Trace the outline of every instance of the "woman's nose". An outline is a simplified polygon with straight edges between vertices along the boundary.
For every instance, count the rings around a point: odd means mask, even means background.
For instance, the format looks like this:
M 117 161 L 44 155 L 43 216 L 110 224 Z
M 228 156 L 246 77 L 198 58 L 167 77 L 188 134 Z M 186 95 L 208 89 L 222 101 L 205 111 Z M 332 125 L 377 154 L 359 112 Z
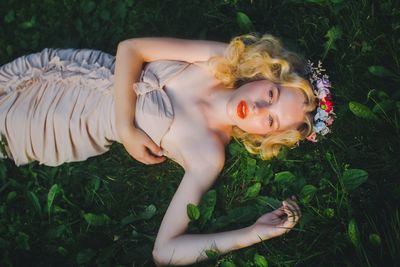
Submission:
M 253 114 L 257 115 L 262 114 L 264 114 L 268 109 L 269 103 L 266 101 L 255 101 L 254 103 L 253 101 L 252 108 Z

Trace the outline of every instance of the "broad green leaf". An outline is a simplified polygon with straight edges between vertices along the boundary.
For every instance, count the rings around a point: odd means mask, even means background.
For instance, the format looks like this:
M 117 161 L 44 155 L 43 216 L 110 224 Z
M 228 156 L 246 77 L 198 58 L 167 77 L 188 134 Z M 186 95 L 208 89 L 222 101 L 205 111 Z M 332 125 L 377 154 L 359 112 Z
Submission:
M 281 205 L 282 204 L 280 200 L 273 198 L 265 196 L 257 196 L 256 200 L 256 204 L 261 207 L 265 207 L 265 208 L 269 207 L 269 209 L 276 209 L 280 207 Z
M 200 221 L 201 225 L 204 225 L 211 217 L 215 207 L 216 201 L 216 190 L 213 189 L 213 190 L 208 191 L 203 197 L 201 203 L 199 207 L 201 215 L 200 217 Z
M 195 221 L 195 220 L 199 219 L 200 215 L 200 211 L 198 207 L 195 205 L 191 203 L 190 202 L 187 206 L 187 214 L 189 218 L 191 221 Z
M 230 144 L 228 148 L 229 154 L 232 156 L 239 156 L 244 155 L 244 150 L 243 145 L 242 147 L 239 143 L 235 142 L 235 143 Z
M 41 215 L 42 209 L 38 198 L 34 192 L 30 191 L 28 191 L 28 198 L 31 202 L 33 205 L 35 209 L 39 214 L 40 215 Z
M 256 267 L 268 267 L 268 263 L 265 257 L 257 253 L 255 254 L 254 255 L 254 262 Z
M 311 185 L 307 184 L 309 185 L 305 185 L 301 190 L 300 195 L 302 199 L 305 203 L 309 203 L 314 196 L 317 189 L 315 186 Z
M 149 205 L 148 205 L 144 211 L 139 215 L 141 219 L 147 220 L 152 218 L 155 214 L 157 209 L 156 209 L 155 205 L 151 204 Z
M 121 220 L 121 225 L 124 226 L 128 224 L 130 224 L 137 220 L 137 216 L 135 216 L 132 214 L 129 215 L 125 217 Z
M 374 120 L 374 121 L 378 120 L 378 117 L 366 106 L 360 103 L 354 101 L 350 101 L 352 102 L 349 102 L 349 108 L 352 113 L 356 116 L 365 119 L 370 120 Z
M 270 164 L 263 162 L 258 166 L 258 168 L 255 174 L 257 183 L 258 182 L 260 182 L 265 185 L 266 184 L 268 184 L 273 177 L 274 175 L 271 164 Z
M 369 235 L 369 240 L 372 245 L 377 247 L 381 246 L 381 239 L 379 235 L 375 233 Z
M 54 199 L 60 191 L 60 186 L 59 188 L 58 184 L 54 184 L 50 189 L 48 193 L 47 200 L 48 211 L 48 215 L 50 218 L 52 204 L 53 204 Z
M 257 161 L 253 158 L 247 157 L 246 160 L 246 175 L 249 177 L 254 176 L 255 170 L 256 172 Z
M 400 75 L 396 74 L 390 70 L 382 66 L 377 65 L 373 65 L 368 68 L 369 72 L 374 75 L 380 77 L 385 77 L 400 78 Z
M 324 50 L 323 58 L 325 58 L 329 51 L 333 49 L 337 49 L 335 45 L 337 40 L 341 39 L 342 35 L 342 31 L 340 27 L 336 26 L 332 26 L 327 32 L 325 36 L 327 39 L 327 40 L 324 44 L 325 52 Z
M 242 223 L 246 223 L 250 221 L 253 221 L 258 215 L 258 209 L 254 205 L 250 205 L 250 206 L 239 207 L 228 210 L 227 215 L 223 216 L 221 216 L 215 219 L 208 229 L 209 231 L 213 231 L 220 230 L 230 225 L 234 224 L 236 225 Z
M 360 240 L 358 228 L 356 223 L 354 219 L 351 219 L 348 225 L 348 235 L 351 242 L 358 250 L 360 247 Z
M 19 232 L 17 237 L 16 238 L 17 243 L 19 248 L 26 250 L 30 250 L 29 241 L 29 236 L 23 232 Z
M 335 214 L 334 209 L 330 208 L 326 208 L 323 213 L 327 218 L 333 218 Z
M 22 29 L 26 29 L 33 28 L 35 26 L 36 22 L 36 18 L 34 15 L 29 21 L 25 21 L 20 24 L 20 26 Z
M 288 171 L 284 171 L 275 174 L 275 182 L 276 182 L 281 185 L 289 185 L 295 182 L 296 178 L 294 174 Z
M 7 196 L 7 200 L 6 198 L 7 203 L 13 202 L 16 198 L 17 197 L 17 193 L 14 191 L 12 191 L 8 193 Z
M 85 220 L 89 225 L 100 226 L 108 224 L 111 220 L 106 214 L 102 214 L 85 213 L 83 216 Z
M 240 29 L 244 32 L 250 32 L 254 31 L 254 27 L 250 19 L 245 13 L 241 12 L 237 12 L 237 14 L 236 19 Z
M 261 183 L 258 182 L 256 183 L 250 187 L 248 189 L 245 194 L 246 199 L 247 198 L 251 198 L 255 197 L 259 194 L 261 187 Z
M 344 171 L 342 178 L 343 185 L 346 190 L 350 191 L 355 189 L 365 182 L 366 182 L 368 178 L 368 174 L 365 170 L 359 169 L 349 169 Z
M 98 177 L 92 177 L 91 181 L 90 179 L 89 187 L 92 193 L 97 192 L 98 188 L 99 189 L 101 181 Z
M 205 252 L 208 258 L 210 259 L 214 259 L 218 257 L 218 253 L 217 251 L 213 249 L 208 249 L 210 250 L 206 250 Z
M 121 225 L 125 225 L 130 224 L 136 221 L 141 220 L 148 220 L 152 218 L 156 213 L 156 209 L 155 205 L 151 204 L 149 205 L 148 205 L 144 211 L 137 215 L 135 215 L 131 214 L 125 217 L 121 220 Z

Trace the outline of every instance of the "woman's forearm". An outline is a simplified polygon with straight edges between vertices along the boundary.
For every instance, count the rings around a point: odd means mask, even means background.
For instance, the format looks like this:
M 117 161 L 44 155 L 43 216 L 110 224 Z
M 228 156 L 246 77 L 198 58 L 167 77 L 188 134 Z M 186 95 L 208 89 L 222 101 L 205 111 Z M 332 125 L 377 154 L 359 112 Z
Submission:
M 207 258 L 205 251 L 212 249 L 218 251 L 218 253 L 223 254 L 233 250 L 249 246 L 260 241 L 253 226 L 246 227 L 241 229 L 225 232 L 209 234 L 199 234 L 195 235 L 189 234 L 185 234 L 188 225 L 190 221 L 187 215 L 187 204 L 191 203 L 197 205 L 199 204 L 202 196 L 211 185 L 219 173 L 220 167 L 215 167 L 205 164 L 205 167 L 195 171 L 186 171 L 184 176 L 173 197 L 163 219 L 154 245 L 153 254 L 154 261 L 159 265 L 168 265 L 166 264 L 181 265 L 190 264 Z
M 122 41 L 118 46 L 116 57 L 114 86 L 115 108 L 116 123 L 117 131 L 123 141 L 125 130 L 130 127 L 134 127 L 134 123 L 136 102 L 136 94 L 133 89 L 133 84 L 138 81 L 143 63 L 143 59 L 139 53 Z
M 189 234 L 181 235 L 163 244 L 163 246 L 154 250 L 153 255 L 155 262 L 159 265 L 165 265 L 169 264 L 176 265 L 185 265 L 195 263 L 199 261 L 207 259 L 206 250 L 215 250 L 219 255 L 255 244 L 261 241 L 251 226 L 240 229 L 219 233 L 207 234 Z

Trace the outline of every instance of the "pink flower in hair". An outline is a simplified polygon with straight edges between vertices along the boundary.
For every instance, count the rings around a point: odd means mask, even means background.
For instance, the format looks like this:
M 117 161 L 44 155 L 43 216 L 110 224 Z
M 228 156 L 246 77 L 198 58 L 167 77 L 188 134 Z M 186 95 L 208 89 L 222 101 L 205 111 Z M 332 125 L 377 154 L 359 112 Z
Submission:
M 316 132 L 312 132 L 307 138 L 306 136 L 306 139 L 312 142 L 317 142 L 316 138 L 317 136 Z

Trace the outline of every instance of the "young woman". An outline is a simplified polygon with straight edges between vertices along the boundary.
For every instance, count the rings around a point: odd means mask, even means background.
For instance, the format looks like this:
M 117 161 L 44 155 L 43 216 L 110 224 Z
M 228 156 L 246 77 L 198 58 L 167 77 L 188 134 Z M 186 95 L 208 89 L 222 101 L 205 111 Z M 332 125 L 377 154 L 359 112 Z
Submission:
M 277 155 L 282 146 L 294 146 L 312 132 L 313 122 L 311 113 L 316 107 L 316 97 L 309 82 L 299 75 L 302 67 L 301 60 L 296 55 L 285 50 L 277 39 L 269 34 L 259 37 L 248 35 L 235 38 L 228 44 L 209 41 L 198 41 L 167 38 L 138 38 L 122 41 L 118 46 L 116 57 L 96 50 L 46 49 L 39 53 L 21 57 L 12 62 L 0 67 L 0 131 L 4 145 L 3 153 L 14 160 L 18 166 L 37 159 L 42 164 L 54 166 L 65 162 L 82 160 L 106 152 L 111 141 L 121 142 L 129 153 L 136 159 L 146 164 L 160 163 L 168 156 L 184 168 L 185 174 L 165 214 L 158 233 L 153 252 L 154 261 L 158 264 L 184 265 L 208 258 L 204 252 L 208 249 L 216 249 L 221 254 L 287 233 L 298 222 L 301 212 L 294 198 L 283 201 L 281 207 L 262 216 L 251 226 L 233 231 L 203 235 L 185 235 L 189 219 L 186 213 L 187 203 L 199 204 L 201 197 L 213 184 L 225 164 L 224 147 L 234 136 L 242 140 L 248 151 L 267 159 Z

